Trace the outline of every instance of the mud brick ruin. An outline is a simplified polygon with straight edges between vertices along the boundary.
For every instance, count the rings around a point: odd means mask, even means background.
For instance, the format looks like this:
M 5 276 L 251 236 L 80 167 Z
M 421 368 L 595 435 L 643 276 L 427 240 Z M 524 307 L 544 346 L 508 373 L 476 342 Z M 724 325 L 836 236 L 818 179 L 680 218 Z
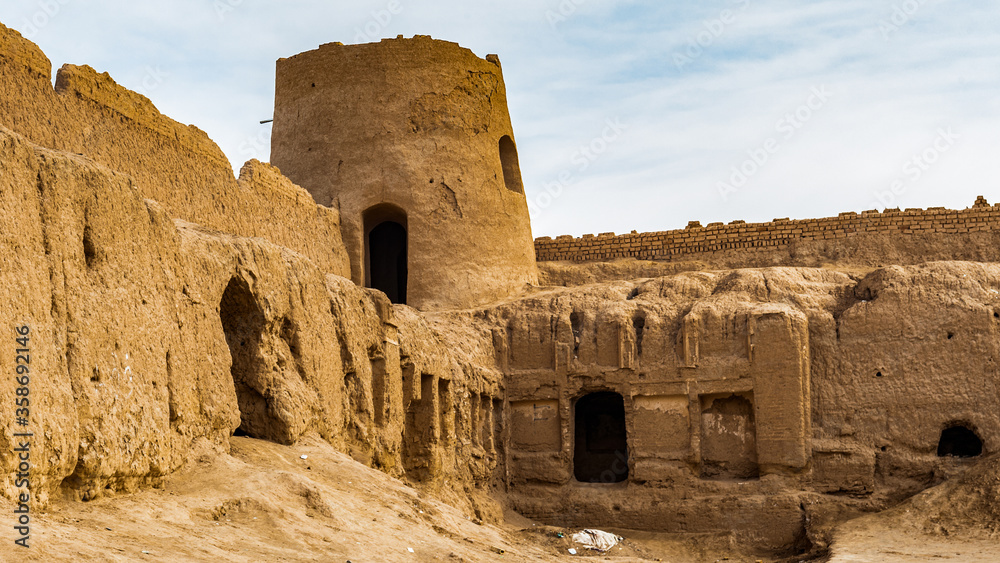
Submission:
M 847 213 L 828 219 L 719 224 L 663 232 L 532 239 L 499 59 L 423 36 L 350 46 L 334 43 L 277 62 L 272 164 L 248 161 L 237 179 L 225 155 L 202 131 L 165 118 L 147 99 L 86 66 L 63 65 L 53 88 L 50 62 L 35 45 L 0 25 L 0 206 L 3 247 L 3 327 L 29 321 L 38 338 L 36 503 L 43 507 L 57 491 L 83 499 L 155 485 L 181 467 L 198 441 L 226 444 L 234 433 L 291 445 L 307 434 L 320 436 L 357 460 L 433 492 L 488 522 L 501 518 L 497 494 L 522 513 L 548 523 L 701 533 L 726 530 L 765 548 L 788 551 L 822 541 L 823 527 L 860 512 L 881 510 L 960 471 L 978 456 L 1000 450 L 1000 209 L 981 198 L 970 208 Z M 12 474 L 13 386 L 6 378 L 0 385 L 0 473 Z M 13 358 L 13 341 L 1 340 L 0 358 Z M 0 494 L 13 499 L 14 481 L 5 479 Z

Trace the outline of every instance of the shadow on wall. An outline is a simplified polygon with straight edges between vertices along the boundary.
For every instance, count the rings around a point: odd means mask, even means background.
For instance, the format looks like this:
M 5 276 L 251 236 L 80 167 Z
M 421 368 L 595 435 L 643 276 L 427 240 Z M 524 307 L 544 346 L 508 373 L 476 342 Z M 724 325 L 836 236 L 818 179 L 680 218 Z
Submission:
M 270 414 L 266 398 L 259 392 L 261 372 L 264 364 L 260 348 L 265 319 L 246 281 L 235 276 L 229 282 L 223 294 L 219 307 L 221 321 L 232 360 L 231 370 L 241 419 L 241 423 L 234 434 L 284 443 L 288 433 L 281 423 Z

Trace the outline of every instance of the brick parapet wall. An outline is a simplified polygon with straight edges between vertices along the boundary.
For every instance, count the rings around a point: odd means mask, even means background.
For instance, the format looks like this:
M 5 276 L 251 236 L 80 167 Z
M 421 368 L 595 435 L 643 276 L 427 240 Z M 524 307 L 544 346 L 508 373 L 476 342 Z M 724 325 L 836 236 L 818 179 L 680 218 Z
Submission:
M 728 224 L 712 223 L 704 227 L 693 221 L 684 229 L 646 233 L 585 235 L 579 238 L 567 235 L 534 239 L 537 261 L 600 261 L 627 257 L 651 260 L 675 260 L 685 255 L 734 249 L 747 249 L 779 247 L 798 241 L 842 239 L 859 234 L 958 234 L 1000 230 L 1000 204 L 991 206 L 980 196 L 972 208 L 961 210 L 939 208 L 854 212 L 841 213 L 838 217 L 799 220 L 779 219 L 764 223 L 749 223 L 735 221 Z

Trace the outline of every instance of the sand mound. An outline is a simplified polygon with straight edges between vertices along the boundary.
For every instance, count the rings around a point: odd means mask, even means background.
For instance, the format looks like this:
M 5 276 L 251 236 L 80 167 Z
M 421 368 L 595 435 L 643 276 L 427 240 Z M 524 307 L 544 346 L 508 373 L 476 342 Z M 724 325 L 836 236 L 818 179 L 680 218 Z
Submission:
M 894 508 L 850 521 L 837 529 L 831 548 L 831 562 L 852 561 L 919 561 L 931 558 L 943 558 L 971 562 L 997 560 L 998 539 L 1000 539 L 1000 456 L 993 455 L 975 464 L 963 474 L 916 495 Z

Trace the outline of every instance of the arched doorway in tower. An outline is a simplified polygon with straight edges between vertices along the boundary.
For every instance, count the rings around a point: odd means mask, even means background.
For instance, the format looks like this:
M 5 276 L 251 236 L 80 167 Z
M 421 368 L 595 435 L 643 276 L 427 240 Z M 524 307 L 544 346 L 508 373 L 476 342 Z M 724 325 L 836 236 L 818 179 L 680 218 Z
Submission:
M 392 204 L 380 204 L 366 210 L 363 215 L 365 234 L 365 256 L 366 286 L 385 292 L 392 303 L 406 304 L 407 273 L 408 267 L 407 248 L 408 244 L 406 212 Z

